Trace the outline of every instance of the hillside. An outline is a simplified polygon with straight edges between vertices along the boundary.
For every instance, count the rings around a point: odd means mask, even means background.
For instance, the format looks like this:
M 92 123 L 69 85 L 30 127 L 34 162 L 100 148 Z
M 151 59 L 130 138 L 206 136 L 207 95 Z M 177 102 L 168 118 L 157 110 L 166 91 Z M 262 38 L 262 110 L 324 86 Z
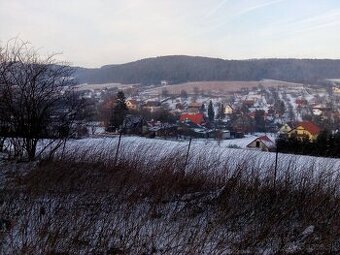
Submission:
M 77 68 L 75 75 L 79 83 L 107 83 L 114 82 L 127 84 L 130 83 L 155 84 L 159 84 L 161 80 L 166 80 L 173 84 L 191 81 L 252 81 L 266 79 L 271 79 L 295 82 L 316 82 L 325 79 L 340 78 L 340 60 L 320 59 L 264 59 L 242 60 L 227 60 L 203 57 L 181 56 L 164 56 L 162 57 L 148 58 L 129 63 L 118 65 L 107 65 L 100 68 Z
M 72 140 L 52 158 L 31 163 L 21 162 L 0 161 L 0 192 L 1 196 L 0 217 L 0 254 L 339 254 L 340 249 L 339 242 L 340 203 L 339 194 L 339 168 L 340 160 L 280 154 L 277 169 L 277 176 L 273 175 L 275 154 L 257 151 L 226 148 L 225 144 L 200 140 L 193 141 L 187 158 L 188 141 L 168 141 L 135 137 L 123 137 L 117 161 L 114 160 L 118 143 L 117 138 L 107 138 Z

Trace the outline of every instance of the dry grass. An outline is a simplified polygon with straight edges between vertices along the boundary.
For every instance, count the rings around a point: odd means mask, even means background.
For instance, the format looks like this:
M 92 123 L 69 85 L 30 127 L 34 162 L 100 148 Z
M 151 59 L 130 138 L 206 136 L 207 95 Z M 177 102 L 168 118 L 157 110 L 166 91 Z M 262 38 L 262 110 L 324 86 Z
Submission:
M 42 161 L 24 174 L 17 174 L 1 193 L 0 213 L 3 223 L 0 234 L 0 254 L 241 254 L 335 254 L 339 253 L 340 220 L 339 176 L 330 178 L 315 177 L 305 174 L 298 175 L 292 167 L 277 179 L 277 186 L 273 188 L 271 171 L 263 171 L 265 175 L 259 175 L 260 169 L 244 169 L 245 164 L 240 164 L 232 172 L 226 164 L 225 169 L 226 174 L 222 177 L 213 174 L 213 168 L 218 166 L 197 158 L 193 169 L 184 173 L 184 156 L 174 151 L 163 158 L 150 164 L 146 163 L 147 156 L 133 154 L 128 158 L 121 158 L 117 166 L 113 165 L 99 157 L 88 158 L 87 154 Z

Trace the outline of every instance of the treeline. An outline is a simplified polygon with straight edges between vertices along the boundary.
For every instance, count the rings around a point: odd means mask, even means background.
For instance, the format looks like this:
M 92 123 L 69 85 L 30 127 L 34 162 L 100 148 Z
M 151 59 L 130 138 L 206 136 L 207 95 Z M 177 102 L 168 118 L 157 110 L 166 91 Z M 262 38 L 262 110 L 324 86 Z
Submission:
M 109 65 L 94 69 L 80 68 L 76 68 L 76 77 L 79 83 L 106 83 L 111 82 L 126 83 L 159 84 L 162 79 L 174 84 L 190 81 L 235 81 L 239 80 L 246 81 L 266 79 L 274 79 L 295 82 L 317 82 L 329 78 L 340 78 L 340 60 L 314 59 L 265 59 L 243 60 L 227 60 L 212 58 L 184 56 L 164 56 L 160 57 L 144 59 L 125 64 L 117 65 Z
M 277 139 L 277 147 L 280 152 L 285 153 L 289 153 L 306 155 L 327 157 L 340 158 L 340 132 L 334 134 L 327 130 L 323 130 L 319 135 L 315 141 L 310 141 L 307 137 L 303 139 L 292 136 L 288 138 L 284 139 Z

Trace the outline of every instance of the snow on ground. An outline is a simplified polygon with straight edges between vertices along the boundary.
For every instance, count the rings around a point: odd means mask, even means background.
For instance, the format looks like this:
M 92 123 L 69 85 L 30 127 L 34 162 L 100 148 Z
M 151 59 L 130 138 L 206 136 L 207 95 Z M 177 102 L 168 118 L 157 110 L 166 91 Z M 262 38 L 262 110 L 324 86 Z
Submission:
M 135 84 L 129 84 L 113 83 L 109 83 L 95 84 L 91 84 L 83 83 L 85 84 L 80 84 L 75 86 L 75 88 L 77 91 L 88 90 L 99 90 L 108 89 L 117 88 L 121 89 L 122 88 L 130 87 Z
M 228 147 L 241 148 L 245 149 L 247 145 L 257 138 L 259 136 L 251 135 L 247 135 L 243 138 L 232 139 L 224 140 L 220 141 L 220 147 Z M 201 143 L 207 145 L 214 146 L 218 146 L 218 144 L 216 140 L 210 139 L 198 139 L 194 141 L 197 143 Z
M 204 237 L 207 229 L 211 231 L 203 241 L 202 251 L 207 254 L 215 247 L 221 247 L 221 241 L 232 242 L 234 237 L 241 239 L 246 234 L 252 233 L 258 223 L 252 220 L 240 226 L 240 232 L 226 228 L 224 223 L 214 225 L 216 220 L 211 220 L 212 210 L 207 209 L 207 214 L 186 214 L 190 208 L 184 199 L 177 201 L 161 203 L 161 207 L 156 207 L 158 212 L 165 213 L 160 218 L 154 217 L 150 220 L 146 216 L 152 206 L 147 201 L 140 203 L 118 203 L 122 201 L 111 199 L 116 195 L 112 194 L 107 197 L 94 197 L 101 206 L 98 211 L 91 211 L 95 204 L 90 196 L 88 201 L 82 201 L 84 195 L 80 194 L 77 198 L 74 194 L 62 198 L 44 197 L 37 201 L 25 200 L 29 210 L 19 210 L 20 222 L 6 235 L 5 244 L 9 247 L 21 247 L 23 243 L 30 239 L 33 245 L 35 240 L 43 241 L 45 231 L 60 230 L 61 235 L 60 242 L 68 244 L 68 240 L 78 240 L 79 236 L 77 229 L 81 229 L 85 226 L 86 231 L 81 230 L 83 240 L 89 240 L 92 247 L 103 240 L 99 232 L 112 236 L 117 243 L 137 248 L 142 244 L 148 244 L 150 239 L 156 242 L 151 244 L 158 249 L 172 247 L 172 239 L 182 244 L 181 251 L 199 237 Z M 238 169 L 244 174 L 265 171 L 273 171 L 275 162 L 275 153 L 269 153 L 258 151 L 242 149 L 228 149 L 228 143 L 239 139 L 238 144 L 254 137 L 250 136 L 246 138 L 221 141 L 220 144 L 212 140 L 197 139 L 193 140 L 189 152 L 189 157 L 187 171 L 194 171 L 195 166 L 202 161 L 209 165 L 205 170 L 210 177 L 212 174 L 225 176 Z M 122 138 L 119 157 L 133 158 L 137 156 L 148 159 L 146 165 L 159 161 L 167 157 L 185 155 L 188 148 L 188 140 L 175 141 L 160 139 L 150 139 L 130 136 Z M 298 179 L 301 172 L 306 172 L 314 176 L 325 174 L 323 179 L 327 184 L 327 177 L 339 176 L 340 166 L 340 159 L 321 158 L 283 154 L 279 154 L 278 169 L 278 175 L 285 175 L 290 169 Z M 114 160 L 116 152 L 118 137 L 109 138 L 91 138 L 76 140 L 71 140 L 67 142 L 65 157 L 69 154 L 76 156 L 85 153 L 89 160 L 96 160 L 97 155 L 103 159 Z M 300 236 L 305 237 L 314 231 L 313 225 L 307 225 Z M 44 217 L 38 214 L 42 204 L 46 205 L 46 213 Z M 181 215 L 177 212 L 182 212 L 187 221 L 181 221 Z M 297 246 L 288 247 L 296 251 Z M 100 232 L 107 228 L 110 232 Z M 195 233 L 191 230 L 198 230 L 202 232 Z M 139 239 L 139 244 L 133 241 Z M 302 181 L 309 181 L 307 177 Z M 302 174 L 303 178 L 309 176 Z M 18 199 L 22 204 L 22 198 Z M 273 253 L 267 249 L 268 253 Z M 63 213 L 64 209 L 67 213 Z
M 242 147 L 252 141 L 253 137 L 249 137 L 242 139 L 237 139 L 221 141 L 219 145 L 217 141 L 200 139 L 192 140 L 186 171 L 195 171 L 195 166 L 204 164 L 214 176 L 229 174 L 235 171 L 241 167 L 249 172 L 254 171 L 261 172 L 265 175 L 274 171 L 275 163 L 276 153 L 264 152 L 256 150 L 246 149 L 233 149 L 228 147 L 233 144 L 241 145 Z M 150 139 L 139 137 L 123 137 L 121 143 L 118 158 L 142 158 L 146 165 L 148 165 L 173 157 L 185 157 L 188 147 L 188 140 L 175 141 L 159 139 Z M 321 175 L 325 178 L 334 178 L 340 174 L 340 159 L 305 156 L 279 153 L 277 167 L 278 175 L 284 175 L 293 173 L 307 173 L 313 177 L 317 177 Z M 118 139 L 116 136 L 112 138 L 90 138 L 78 140 L 73 140 L 68 142 L 64 155 L 81 155 L 81 159 L 96 160 L 105 160 L 109 162 L 113 162 L 115 158 Z
M 298 121 L 302 121 L 302 117 L 300 115 L 297 111 L 297 106 L 295 102 L 295 98 L 290 94 L 287 94 L 287 98 L 289 98 L 289 100 L 293 108 L 293 112 L 295 113 L 296 119 Z

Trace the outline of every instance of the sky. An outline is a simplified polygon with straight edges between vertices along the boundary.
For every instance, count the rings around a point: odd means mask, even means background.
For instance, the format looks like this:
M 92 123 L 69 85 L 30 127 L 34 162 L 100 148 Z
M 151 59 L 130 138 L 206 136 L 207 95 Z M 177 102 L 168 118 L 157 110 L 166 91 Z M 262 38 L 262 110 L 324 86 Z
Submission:
M 340 0 L 335 0 L 0 0 L 0 43 L 4 44 L 9 40 L 16 37 L 29 42 L 43 54 L 63 53 L 57 57 L 67 61 L 74 65 L 88 67 L 99 67 L 103 65 L 125 63 L 143 58 L 167 55 L 188 55 L 214 57 L 226 59 L 279 58 L 325 58 L 340 59 Z

